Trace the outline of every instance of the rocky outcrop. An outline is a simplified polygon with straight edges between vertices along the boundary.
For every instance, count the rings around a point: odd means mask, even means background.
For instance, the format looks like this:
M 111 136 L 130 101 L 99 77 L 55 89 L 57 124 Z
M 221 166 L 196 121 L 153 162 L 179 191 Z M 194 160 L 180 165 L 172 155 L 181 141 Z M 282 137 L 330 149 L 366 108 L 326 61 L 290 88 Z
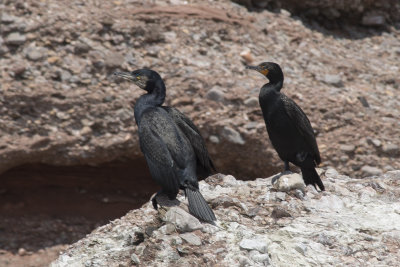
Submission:
M 364 0 L 351 1 L 341 0 L 307 0 L 303 1 L 289 0 L 233 0 L 233 1 L 244 5 L 251 9 L 258 8 L 283 8 L 292 12 L 296 15 L 303 16 L 315 19 L 335 20 L 346 21 L 355 24 L 359 24 L 367 26 L 384 26 L 388 22 L 392 23 L 396 22 L 400 22 L 400 3 L 395 0 L 384 0 L 380 1 Z
M 140 209 L 131 211 L 125 216 L 97 229 L 85 238 L 74 244 L 53 263 L 51 267 L 75 266 L 219 266 L 396 266 L 400 259 L 400 204 L 398 200 L 400 196 L 400 171 L 391 171 L 378 177 L 372 177 L 360 180 L 338 174 L 335 169 L 328 169 L 323 175 L 326 192 L 318 192 L 312 187 L 299 186 L 299 175 L 295 174 L 280 176 L 277 182 L 277 176 L 248 182 L 237 180 L 231 175 L 215 175 L 200 183 L 201 191 L 214 210 L 218 220 L 215 225 L 201 223 L 187 212 L 186 201 L 182 195 L 179 196 L 180 206 L 164 207 L 155 212 L 150 202 Z
M 201 1 L 192 1 L 190 6 L 183 1 L 157 1 L 157 6 L 150 6 L 150 2 L 114 1 L 79 1 L 74 3 L 51 0 L 44 5 L 36 1 L 4 0 L 0 5 L 0 172 L 22 164 L 41 163 L 56 165 L 98 164 L 122 158 L 141 158 L 131 105 L 142 92 L 133 85 L 115 79 L 111 74 L 116 70 L 131 70 L 143 67 L 153 67 L 165 79 L 167 87 L 167 103 L 178 108 L 194 120 L 206 139 L 207 145 L 219 171 L 242 177 L 257 177 L 279 171 L 283 166 L 269 142 L 257 100 L 258 90 L 266 80 L 245 70 L 244 64 L 275 61 L 281 65 L 285 74 L 284 92 L 294 99 L 307 113 L 316 131 L 323 161 L 322 167 L 333 166 L 343 173 L 361 177 L 400 168 L 399 155 L 399 112 L 398 75 L 399 33 L 395 29 L 384 34 L 375 36 L 361 29 L 345 28 L 351 38 L 335 38 L 310 28 L 283 9 L 277 14 L 268 11 L 249 13 L 246 8 L 227 1 L 214 1 L 208 7 Z M 344 145 L 352 145 L 351 149 L 339 149 Z M 373 168 L 361 168 L 366 165 Z

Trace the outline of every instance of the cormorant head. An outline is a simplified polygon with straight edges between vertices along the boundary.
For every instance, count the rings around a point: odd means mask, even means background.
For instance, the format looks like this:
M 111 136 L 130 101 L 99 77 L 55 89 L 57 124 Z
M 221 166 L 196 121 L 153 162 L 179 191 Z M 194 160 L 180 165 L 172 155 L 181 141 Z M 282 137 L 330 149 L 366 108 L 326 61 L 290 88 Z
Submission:
M 148 69 L 140 69 L 130 72 L 115 72 L 114 75 L 121 77 L 128 80 L 133 81 L 136 85 L 142 89 L 147 91 L 148 93 L 152 93 L 155 87 L 157 86 L 157 87 L 161 86 L 165 88 L 165 86 L 159 74 L 155 71 Z
M 271 83 L 275 83 L 278 82 L 283 81 L 283 73 L 280 67 L 277 63 L 269 62 L 264 62 L 256 66 L 247 66 L 246 69 L 250 69 L 255 70 L 259 72 L 263 75 L 267 77 Z

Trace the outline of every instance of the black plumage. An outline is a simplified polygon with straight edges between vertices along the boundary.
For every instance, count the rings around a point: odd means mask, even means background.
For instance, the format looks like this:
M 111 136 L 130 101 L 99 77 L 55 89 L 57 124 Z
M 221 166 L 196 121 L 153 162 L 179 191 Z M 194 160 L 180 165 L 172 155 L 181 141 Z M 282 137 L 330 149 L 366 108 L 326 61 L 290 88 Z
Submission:
M 308 118 L 301 108 L 291 99 L 284 94 L 280 92 L 283 85 L 284 76 L 282 70 L 278 64 L 270 62 L 265 62 L 255 66 L 249 66 L 246 68 L 258 71 L 269 79 L 269 83 L 265 84 L 260 90 L 259 99 L 268 134 L 272 144 L 279 156 L 285 162 L 285 171 L 289 171 L 289 162 L 299 167 L 302 172 L 303 179 L 306 185 L 312 184 L 314 187 L 318 186 L 323 192 L 325 188 L 315 168 L 321 161 L 320 155 L 313 129 Z
M 180 189 L 184 190 L 189 202 L 189 211 L 196 217 L 204 221 L 211 222 L 216 220 L 215 215 L 208 205 L 199 191 L 196 169 L 197 165 L 203 166 L 207 173 L 211 173 L 213 165 L 209 156 L 203 140 L 198 130 L 190 120 L 176 109 L 170 107 L 162 106 L 165 99 L 166 91 L 165 85 L 159 74 L 153 70 L 145 69 L 141 69 L 129 73 L 121 72 L 117 72 L 114 74 L 132 81 L 147 93 L 138 98 L 134 107 L 134 114 L 138 129 L 140 147 L 146 159 L 152 178 L 160 185 L 162 189 L 159 193 L 165 194 L 171 199 L 175 199 Z M 153 204 L 157 209 L 156 197 L 153 200 Z

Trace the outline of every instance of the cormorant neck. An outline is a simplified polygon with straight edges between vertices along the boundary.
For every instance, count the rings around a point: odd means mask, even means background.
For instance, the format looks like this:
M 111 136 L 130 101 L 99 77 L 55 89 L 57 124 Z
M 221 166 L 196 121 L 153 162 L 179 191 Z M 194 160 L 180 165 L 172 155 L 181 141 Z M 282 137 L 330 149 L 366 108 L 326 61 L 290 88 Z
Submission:
M 164 82 L 162 80 L 158 80 L 153 83 L 149 83 L 146 87 L 145 90 L 150 92 L 141 96 L 140 96 L 136 103 L 134 107 L 134 114 L 136 123 L 139 124 L 141 116 L 145 110 L 152 107 L 156 107 L 161 106 L 164 102 L 166 94 L 166 90 Z
M 270 88 L 275 90 L 276 91 L 280 92 L 280 91 L 283 86 L 283 79 L 282 80 L 274 81 L 269 80 L 271 81 L 266 85 Z
M 267 78 L 269 79 L 269 86 L 272 87 L 279 92 L 281 89 L 283 85 L 284 78 L 283 73 L 281 70 L 279 70 L 269 74 Z

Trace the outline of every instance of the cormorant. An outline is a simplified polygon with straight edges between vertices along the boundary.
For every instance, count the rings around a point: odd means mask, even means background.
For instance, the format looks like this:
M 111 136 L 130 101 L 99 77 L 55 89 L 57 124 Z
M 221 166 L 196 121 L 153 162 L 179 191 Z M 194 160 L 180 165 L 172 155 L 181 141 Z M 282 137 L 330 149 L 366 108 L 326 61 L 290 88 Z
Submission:
M 199 219 L 208 222 L 214 222 L 216 218 L 213 212 L 199 191 L 199 187 L 196 172 L 196 165 L 204 166 L 202 168 L 210 173 L 213 165 L 210 159 L 203 140 L 198 130 L 188 118 L 174 108 L 162 106 L 166 95 L 166 88 L 162 79 L 158 73 L 149 69 L 140 69 L 132 72 L 115 72 L 115 75 L 132 81 L 147 93 L 139 97 L 134 106 L 134 115 L 138 128 L 139 139 L 140 147 L 146 159 L 152 178 L 161 186 L 162 190 L 157 194 L 166 194 L 171 200 L 175 199 L 180 189 L 184 190 L 189 202 L 189 212 Z M 157 209 L 156 196 L 152 200 L 155 208 Z
M 258 71 L 269 79 L 269 83 L 266 84 L 261 88 L 259 96 L 259 103 L 261 107 L 268 134 L 272 144 L 279 156 L 284 161 L 285 167 L 285 171 L 290 171 L 289 166 L 289 162 L 300 167 L 304 181 L 306 185 L 312 184 L 316 189 L 316 184 L 323 192 L 325 188 L 315 168 L 321 161 L 320 155 L 312 126 L 304 112 L 295 102 L 280 91 L 283 85 L 284 76 L 282 70 L 278 64 L 271 62 L 264 62 L 256 66 L 247 66 L 246 68 Z

